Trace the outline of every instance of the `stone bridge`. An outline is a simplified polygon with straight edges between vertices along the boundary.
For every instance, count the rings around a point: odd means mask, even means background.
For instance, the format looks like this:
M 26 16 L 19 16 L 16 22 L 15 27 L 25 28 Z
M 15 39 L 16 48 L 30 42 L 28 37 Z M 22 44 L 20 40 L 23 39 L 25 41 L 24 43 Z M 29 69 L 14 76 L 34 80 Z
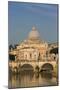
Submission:
M 56 65 L 56 61 L 49 61 L 45 60 L 47 61 L 38 61 L 40 62 L 34 61 L 25 61 L 21 62 L 23 61 L 17 62 L 9 62 L 9 65 L 12 69 L 12 71 L 16 70 L 17 68 L 19 72 L 19 70 L 25 70 L 23 69 L 27 70 L 32 69 L 34 71 L 35 71 L 37 66 L 39 67 L 39 70 L 46 69 L 50 69 L 54 70 L 54 69 Z

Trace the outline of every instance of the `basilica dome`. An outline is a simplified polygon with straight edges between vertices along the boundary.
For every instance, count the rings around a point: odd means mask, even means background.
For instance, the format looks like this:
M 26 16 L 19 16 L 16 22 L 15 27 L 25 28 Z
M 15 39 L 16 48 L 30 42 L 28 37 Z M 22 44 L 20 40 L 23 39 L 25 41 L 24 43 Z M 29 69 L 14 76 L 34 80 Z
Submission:
M 32 26 L 32 31 L 29 33 L 28 38 L 30 39 L 34 39 L 32 40 L 36 39 L 34 40 L 39 39 L 39 33 L 34 26 L 33 28 Z

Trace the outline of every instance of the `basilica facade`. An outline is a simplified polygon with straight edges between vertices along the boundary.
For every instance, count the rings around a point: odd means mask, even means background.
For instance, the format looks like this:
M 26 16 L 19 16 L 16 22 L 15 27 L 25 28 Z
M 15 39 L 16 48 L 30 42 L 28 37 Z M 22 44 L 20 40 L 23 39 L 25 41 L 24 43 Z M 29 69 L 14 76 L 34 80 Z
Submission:
M 10 56 L 11 55 L 14 55 L 15 57 L 15 61 L 25 61 L 23 60 L 32 61 L 36 61 L 47 60 L 47 56 L 48 54 L 48 58 L 52 59 L 50 58 L 54 57 L 54 55 L 49 53 L 49 49 L 50 49 L 52 45 L 50 45 L 46 42 L 42 40 L 41 39 L 40 35 L 38 31 L 35 27 L 32 27 L 32 29 L 29 33 L 27 37 L 27 39 L 26 39 L 19 44 L 16 48 L 16 49 L 9 51 Z M 53 46 L 56 46 L 56 44 L 53 44 Z
M 48 48 L 48 43 L 42 40 L 40 40 L 40 35 L 38 31 L 35 27 L 32 27 L 32 29 L 30 33 L 29 31 L 28 38 L 27 39 L 23 41 L 20 45 L 17 46 L 16 51 L 16 60 L 30 60 L 28 61 L 35 60 L 36 61 L 42 59 L 46 59 L 46 55 Z

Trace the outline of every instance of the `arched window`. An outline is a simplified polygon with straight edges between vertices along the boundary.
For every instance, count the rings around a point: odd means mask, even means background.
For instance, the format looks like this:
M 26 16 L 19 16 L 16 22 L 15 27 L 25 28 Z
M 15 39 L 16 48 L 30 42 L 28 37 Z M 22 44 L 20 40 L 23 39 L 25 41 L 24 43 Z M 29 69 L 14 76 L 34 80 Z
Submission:
M 46 56 L 48 56 L 48 51 L 46 51 Z
M 38 56 L 38 62 L 40 59 L 40 52 Z
M 36 53 L 34 56 L 34 59 L 36 59 Z
M 25 59 L 27 59 L 27 53 L 25 56 Z
M 30 60 L 32 58 L 32 54 L 30 52 Z

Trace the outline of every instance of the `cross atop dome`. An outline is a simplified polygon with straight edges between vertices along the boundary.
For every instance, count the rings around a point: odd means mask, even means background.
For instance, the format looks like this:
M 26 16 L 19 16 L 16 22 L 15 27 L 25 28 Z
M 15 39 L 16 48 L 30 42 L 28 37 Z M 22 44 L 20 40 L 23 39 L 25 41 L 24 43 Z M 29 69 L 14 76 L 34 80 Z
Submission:
M 38 31 L 34 25 L 32 28 L 32 31 L 29 32 L 28 38 L 34 40 L 38 40 L 40 36 Z
M 33 25 L 32 30 L 36 30 L 36 27 L 34 26 Z

